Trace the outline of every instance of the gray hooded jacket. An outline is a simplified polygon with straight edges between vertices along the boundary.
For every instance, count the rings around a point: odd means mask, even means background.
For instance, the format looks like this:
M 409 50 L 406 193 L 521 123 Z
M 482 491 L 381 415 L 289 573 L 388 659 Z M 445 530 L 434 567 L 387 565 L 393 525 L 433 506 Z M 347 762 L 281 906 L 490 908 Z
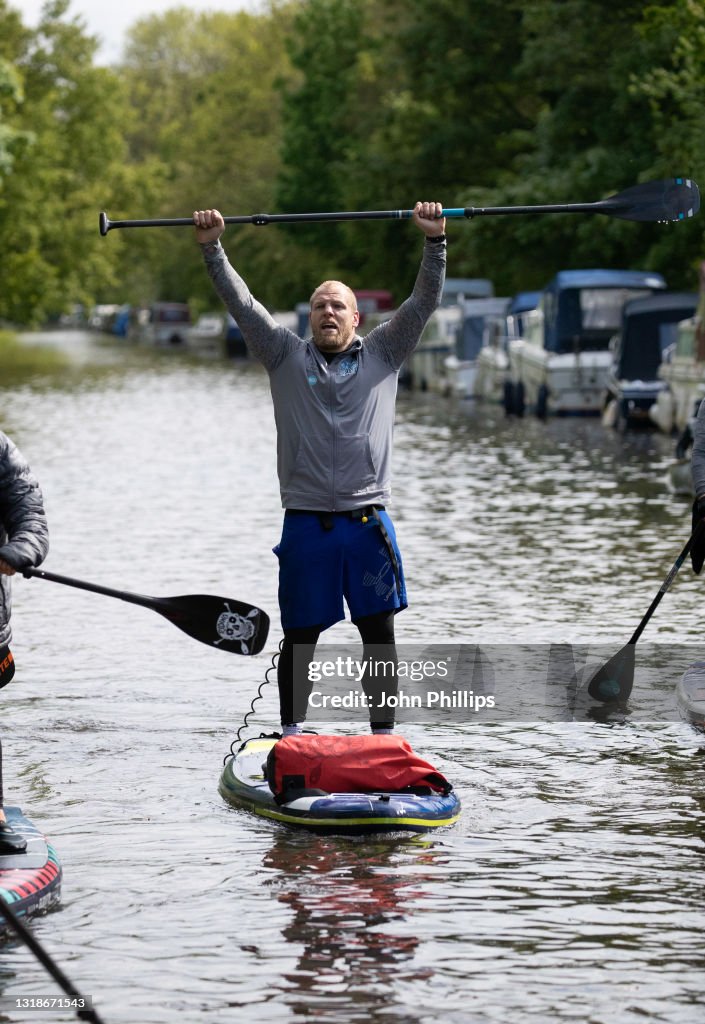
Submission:
M 47 522 L 40 488 L 27 463 L 17 447 L 4 433 L 0 432 L 0 557 L 18 570 L 39 565 L 45 557 L 49 546 Z M 0 647 L 11 640 L 11 577 L 0 573 Z
M 328 362 L 312 341 L 306 341 L 277 323 L 249 291 L 245 283 L 229 263 L 220 242 L 202 246 L 207 269 L 220 296 L 242 331 L 248 350 L 268 370 L 277 431 L 277 464 L 283 508 L 342 512 L 375 503 L 385 504 L 390 498 L 393 425 L 398 376 L 402 364 L 417 345 L 428 318 L 440 303 L 445 275 L 446 242 L 425 242 L 421 266 L 412 293 L 388 321 L 374 328 L 364 339 L 357 335 L 352 345 Z
M 701 401 L 693 431 L 692 466 L 692 476 L 695 493 L 697 497 L 705 496 L 705 401 Z

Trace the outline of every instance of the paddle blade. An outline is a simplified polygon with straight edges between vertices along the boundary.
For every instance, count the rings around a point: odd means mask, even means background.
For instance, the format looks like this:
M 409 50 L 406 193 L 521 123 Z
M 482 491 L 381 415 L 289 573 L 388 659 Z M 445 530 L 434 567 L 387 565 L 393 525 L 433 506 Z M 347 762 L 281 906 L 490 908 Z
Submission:
M 233 599 L 207 595 L 189 595 L 170 598 L 152 598 L 154 609 L 191 637 L 206 644 L 231 653 L 246 655 L 255 655 L 261 651 L 266 641 L 269 628 L 269 616 L 260 609 Z
M 604 212 L 616 218 L 635 221 L 656 222 L 683 221 L 695 216 L 700 208 L 700 198 L 698 186 L 691 178 L 676 177 L 664 180 L 645 183 L 631 187 L 597 204 L 598 212 Z
M 635 644 L 628 643 L 593 675 L 588 686 L 588 692 L 591 698 L 606 703 L 617 703 L 626 702 L 632 690 L 634 678 L 635 658 Z

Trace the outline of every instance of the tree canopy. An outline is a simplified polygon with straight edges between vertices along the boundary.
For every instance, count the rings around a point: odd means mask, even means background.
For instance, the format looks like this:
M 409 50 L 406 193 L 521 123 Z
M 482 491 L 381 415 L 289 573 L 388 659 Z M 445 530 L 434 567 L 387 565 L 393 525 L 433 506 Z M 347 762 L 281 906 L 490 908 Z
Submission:
M 439 200 L 447 206 L 590 202 L 641 181 L 684 173 L 699 181 L 705 161 L 705 5 L 699 0 L 561 0 L 273 0 L 257 13 L 197 13 L 182 5 L 133 24 L 119 67 L 98 66 L 96 43 L 67 0 L 45 2 L 39 26 L 27 28 L 10 0 L 0 0 L 0 237 L 4 286 L 0 292 L 0 321 L 35 325 L 77 304 L 187 300 L 198 310 L 218 305 L 188 228 L 98 233 L 98 212 L 104 208 L 112 219 L 186 216 L 207 204 L 230 214 L 411 207 L 418 198 Z M 704 250 L 705 220 L 676 225 L 637 224 L 598 217 L 523 217 L 449 223 L 451 274 L 490 277 L 501 295 L 541 286 L 558 270 L 581 265 L 661 270 L 671 287 L 694 289 Z M 384 222 L 229 228 L 224 240 L 231 257 L 259 298 L 272 307 L 291 308 L 325 277 L 342 277 L 355 287 L 388 288 L 401 300 L 414 280 L 420 247 L 411 225 Z

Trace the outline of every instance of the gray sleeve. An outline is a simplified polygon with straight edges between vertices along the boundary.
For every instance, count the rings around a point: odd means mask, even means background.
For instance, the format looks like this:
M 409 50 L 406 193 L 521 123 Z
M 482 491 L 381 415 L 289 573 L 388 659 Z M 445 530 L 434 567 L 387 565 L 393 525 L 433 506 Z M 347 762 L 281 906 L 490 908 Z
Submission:
M 391 319 L 376 327 L 364 340 L 365 348 L 378 356 L 395 369 L 399 369 L 418 343 L 429 317 L 440 304 L 445 278 L 447 244 L 425 241 L 421 265 L 411 294 L 396 311 Z
M 692 477 L 696 497 L 705 496 L 705 399 L 700 404 L 693 432 L 692 465 Z
M 305 343 L 296 334 L 278 324 L 264 306 L 253 297 L 244 281 L 231 265 L 221 244 L 217 242 L 201 246 L 206 268 L 218 294 L 226 307 L 236 321 L 243 335 L 248 350 L 270 373 L 287 358 L 296 346 Z
M 6 541 L 0 548 L 0 557 L 16 569 L 38 566 L 48 553 L 49 539 L 47 522 L 40 486 L 18 448 L 4 435 L 0 435 L 0 521 L 7 537 Z

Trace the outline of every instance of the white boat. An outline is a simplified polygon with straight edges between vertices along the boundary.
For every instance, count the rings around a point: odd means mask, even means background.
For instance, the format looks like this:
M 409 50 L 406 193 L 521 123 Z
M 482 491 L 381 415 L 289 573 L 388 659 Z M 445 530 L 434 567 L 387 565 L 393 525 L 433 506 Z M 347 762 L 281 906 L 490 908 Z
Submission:
M 705 352 L 700 352 L 696 337 L 700 318 L 696 315 L 684 320 L 678 324 L 675 343 L 665 354 L 664 360 L 657 371 L 665 386 L 649 410 L 649 416 L 659 429 L 668 434 L 676 430 L 683 431 L 695 413 L 705 393 Z
M 414 389 L 449 395 L 454 392 L 455 382 L 446 363 L 447 359 L 456 352 L 458 338 L 462 328 L 463 311 L 460 305 L 437 308 L 427 322 L 417 346 L 406 362 L 409 386 Z
M 542 292 L 537 309 L 526 314 L 524 336 L 508 341 L 508 352 L 513 411 L 520 415 L 529 407 L 539 418 L 548 415 L 598 415 L 603 409 L 607 378 L 612 362 L 609 341 L 619 328 L 623 305 L 631 299 L 642 298 L 666 288 L 665 281 L 660 274 L 634 271 L 589 269 L 564 271 L 557 274 Z
M 444 281 L 441 303 L 442 306 L 454 306 L 466 300 L 473 299 L 485 299 L 494 297 L 494 287 L 491 279 L 481 278 L 464 278 L 446 277 Z
M 462 312 L 461 324 L 456 337 L 455 350 L 445 359 L 445 368 L 448 380 L 448 391 L 464 398 L 474 398 L 476 391 L 476 380 L 478 369 L 478 359 L 488 333 L 494 325 L 505 323 L 509 298 L 491 297 L 479 299 L 465 299 L 458 303 Z
M 224 350 L 225 328 L 225 316 L 218 313 L 205 313 L 200 316 L 188 332 L 187 341 L 189 349 L 207 354 L 222 354 Z
M 512 298 L 505 314 L 488 316 L 485 322 L 481 348 L 477 356 L 476 370 L 474 384 L 474 398 L 481 400 L 504 404 L 509 371 L 508 348 L 510 339 L 522 337 L 524 329 L 524 317 L 531 310 L 536 308 L 541 292 L 521 292 Z
M 481 342 L 482 321 L 474 320 L 506 305 L 507 299 L 494 299 L 492 281 L 484 278 L 445 278 L 440 307 L 429 318 L 417 347 L 407 361 L 405 381 L 410 387 L 423 391 L 430 391 L 448 396 L 452 395 L 471 396 L 474 390 L 475 361 Z M 476 342 L 472 337 L 478 332 L 478 323 L 480 332 Z
M 191 321 L 189 307 L 186 303 L 170 302 L 155 302 L 150 307 L 139 309 L 134 326 L 130 328 L 129 336 L 139 341 L 159 347 L 185 348 L 188 344 Z
M 697 302 L 697 293 L 661 292 L 642 299 L 636 299 L 626 303 L 623 310 L 621 327 L 610 343 L 613 361 L 607 380 L 607 390 L 604 417 L 617 429 L 646 424 L 654 426 L 648 411 L 668 385 L 657 375 L 665 354 L 675 342 L 679 322 L 694 314 Z

